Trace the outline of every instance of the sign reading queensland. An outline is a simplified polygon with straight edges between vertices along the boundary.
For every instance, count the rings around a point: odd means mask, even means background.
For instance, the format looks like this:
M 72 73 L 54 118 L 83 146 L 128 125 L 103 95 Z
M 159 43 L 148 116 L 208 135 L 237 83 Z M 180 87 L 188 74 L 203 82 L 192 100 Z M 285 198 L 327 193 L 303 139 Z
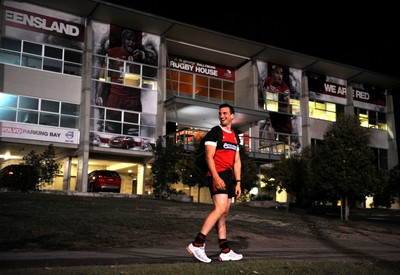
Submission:
M 35 140 L 63 143 L 74 144 L 79 144 L 79 132 L 78 130 L 50 127 L 34 125 L 30 125 L 21 123 L 4 122 L 0 122 L 0 137 L 13 138 Z
M 3 17 L 4 33 L 7 36 L 21 38 L 32 41 L 60 46 L 82 50 L 84 43 L 84 37 L 85 21 L 83 18 L 57 11 L 17 1 L 4 1 Z
M 180 57 L 170 56 L 169 59 L 169 66 L 170 68 L 197 74 L 233 81 L 235 80 L 235 71 L 232 69 L 222 67 L 210 64 L 207 64 L 203 62 L 194 61 L 185 59 Z

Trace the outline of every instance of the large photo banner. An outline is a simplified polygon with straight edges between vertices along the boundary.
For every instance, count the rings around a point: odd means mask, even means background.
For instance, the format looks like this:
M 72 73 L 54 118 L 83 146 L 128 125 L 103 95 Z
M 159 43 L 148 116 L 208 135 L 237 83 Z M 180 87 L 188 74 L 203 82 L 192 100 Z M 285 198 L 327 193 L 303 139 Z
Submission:
M 100 107 L 95 109 L 93 115 L 99 119 L 94 130 L 93 144 L 105 147 L 111 147 L 113 141 L 119 143 L 115 146 L 126 149 L 140 149 L 141 144 L 149 143 L 154 144 L 156 137 L 156 122 L 158 91 L 158 65 L 160 41 L 160 37 L 143 32 L 116 25 L 97 22 L 92 22 L 94 49 L 94 56 L 93 85 L 91 105 Z M 146 146 L 146 150 L 151 148 Z
M 299 152 L 301 148 L 300 140 L 301 132 L 300 98 L 301 86 L 301 70 L 287 67 L 278 64 L 268 63 L 257 61 L 258 79 L 258 105 L 259 109 L 263 109 L 268 111 L 266 118 L 259 123 L 260 129 L 260 138 L 270 140 L 276 140 L 290 146 L 290 153 Z

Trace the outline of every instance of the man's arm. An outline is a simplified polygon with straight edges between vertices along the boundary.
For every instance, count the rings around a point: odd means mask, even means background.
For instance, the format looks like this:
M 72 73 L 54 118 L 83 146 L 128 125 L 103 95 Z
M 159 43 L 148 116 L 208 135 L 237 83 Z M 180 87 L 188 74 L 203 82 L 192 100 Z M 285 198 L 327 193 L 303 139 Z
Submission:
M 213 178 L 213 180 L 218 190 L 219 189 L 224 190 L 225 188 L 225 183 L 220 177 L 216 169 L 214 158 L 215 153 L 216 151 L 216 147 L 211 145 L 205 145 L 205 153 L 206 161 L 208 165 L 211 175 Z
M 239 150 L 238 150 L 235 155 L 234 170 L 234 176 L 236 181 L 237 179 L 235 190 L 236 198 L 239 198 L 241 194 L 241 182 L 238 180 L 241 180 L 241 163 L 240 154 Z

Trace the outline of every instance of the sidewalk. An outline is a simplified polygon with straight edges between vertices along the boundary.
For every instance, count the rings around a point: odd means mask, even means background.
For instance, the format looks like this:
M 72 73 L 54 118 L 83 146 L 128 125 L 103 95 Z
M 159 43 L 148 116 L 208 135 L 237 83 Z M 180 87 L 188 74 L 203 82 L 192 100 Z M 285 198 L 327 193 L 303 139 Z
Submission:
M 351 261 L 355 260 L 394 261 L 400 261 L 400 236 L 396 234 L 377 234 L 376 237 L 363 236 L 362 232 L 357 237 L 340 234 L 329 239 L 323 238 L 319 239 L 299 237 L 295 236 L 282 238 L 278 237 L 260 241 L 250 238 L 251 242 L 239 241 L 234 244 L 235 249 L 244 255 L 243 260 L 269 259 L 296 260 L 318 260 L 331 261 L 342 260 Z M 11 268 L 65 266 L 106 265 L 154 263 L 197 262 L 195 258 L 186 251 L 185 244 L 169 248 L 162 247 L 156 248 L 122 248 L 97 251 L 53 251 L 31 252 L 0 252 L 0 268 Z M 218 261 L 218 247 L 210 243 L 206 250 L 207 254 L 214 262 Z

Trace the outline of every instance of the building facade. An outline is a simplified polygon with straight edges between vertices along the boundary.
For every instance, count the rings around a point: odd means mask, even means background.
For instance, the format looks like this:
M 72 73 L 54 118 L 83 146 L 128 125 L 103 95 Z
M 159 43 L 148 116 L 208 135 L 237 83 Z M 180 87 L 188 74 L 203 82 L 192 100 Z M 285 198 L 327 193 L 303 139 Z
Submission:
M 241 134 L 241 141 L 250 157 L 255 158 L 261 167 L 300 151 L 303 147 L 320 142 L 327 126 L 335 121 L 338 114 L 349 113 L 358 116 L 362 125 L 371 131 L 371 146 L 376 154 L 378 167 L 389 169 L 398 163 L 394 110 L 391 89 L 400 83 L 399 79 L 273 47 L 162 18 L 102 1 L 70 1 L 66 4 L 56 1 L 20 1 L 2 0 L 1 5 L 0 75 L 0 167 L 21 162 L 23 156 L 33 150 L 40 153 L 51 143 L 56 149 L 57 159 L 63 168 L 53 184 L 41 188 L 53 190 L 72 190 L 87 192 L 88 173 L 96 169 L 118 170 L 122 178 L 121 194 L 152 194 L 151 164 L 154 156 L 153 151 L 158 137 L 170 136 L 190 149 L 196 140 L 218 122 L 218 105 L 224 102 L 232 104 L 236 110 L 234 125 Z

